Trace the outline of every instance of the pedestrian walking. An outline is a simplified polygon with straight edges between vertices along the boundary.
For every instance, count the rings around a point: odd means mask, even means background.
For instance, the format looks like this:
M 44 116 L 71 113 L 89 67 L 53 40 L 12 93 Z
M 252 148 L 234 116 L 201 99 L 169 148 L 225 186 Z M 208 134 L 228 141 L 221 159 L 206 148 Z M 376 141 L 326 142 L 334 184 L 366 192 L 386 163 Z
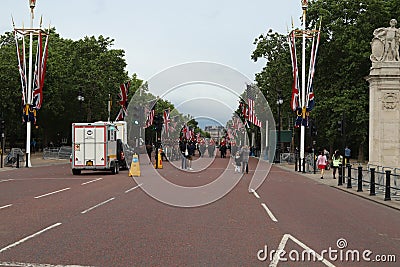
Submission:
M 152 156 L 153 147 L 151 143 L 147 143 L 146 146 L 146 151 L 148 155 L 149 159 L 149 164 L 153 163 L 152 162 L 152 159 L 151 154 Z
M 248 164 L 250 152 L 250 150 L 248 146 L 245 145 L 241 148 L 240 153 L 242 160 L 242 172 L 243 174 L 246 170 L 246 175 L 248 172 Z
M 234 158 L 235 162 L 235 173 L 240 173 L 241 169 L 241 165 L 242 161 L 241 156 L 239 151 L 236 151 Z
M 351 153 L 351 149 L 347 146 L 345 148 L 345 165 L 349 164 L 350 162 Z
M 332 157 L 332 163 L 333 175 L 333 179 L 336 179 L 336 172 L 339 167 L 339 166 L 342 162 L 343 158 L 340 154 L 339 150 L 336 150 L 333 156 Z
M 190 141 L 187 146 L 188 150 L 188 154 L 187 158 L 188 162 L 188 168 L 189 170 L 193 170 L 192 166 L 192 162 L 195 152 L 196 147 L 194 142 L 192 141 Z
M 324 172 L 327 164 L 327 159 L 323 152 L 324 151 L 320 151 L 320 154 L 317 159 L 317 165 L 319 170 L 320 168 L 321 175 L 321 179 L 323 179 Z
M 182 139 L 179 143 L 179 147 L 181 154 L 181 169 L 184 170 L 187 168 L 187 163 L 188 149 L 186 140 Z

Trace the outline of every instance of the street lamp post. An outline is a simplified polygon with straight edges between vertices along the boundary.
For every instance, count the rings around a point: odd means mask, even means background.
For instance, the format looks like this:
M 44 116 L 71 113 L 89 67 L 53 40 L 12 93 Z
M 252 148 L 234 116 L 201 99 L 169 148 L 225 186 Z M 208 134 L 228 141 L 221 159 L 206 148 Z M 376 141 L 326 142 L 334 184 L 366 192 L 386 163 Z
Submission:
M 277 149 L 277 160 L 275 161 L 279 161 L 280 160 L 281 146 L 281 105 L 283 104 L 283 100 L 281 94 L 279 93 L 277 101 L 278 111 L 278 132 Z

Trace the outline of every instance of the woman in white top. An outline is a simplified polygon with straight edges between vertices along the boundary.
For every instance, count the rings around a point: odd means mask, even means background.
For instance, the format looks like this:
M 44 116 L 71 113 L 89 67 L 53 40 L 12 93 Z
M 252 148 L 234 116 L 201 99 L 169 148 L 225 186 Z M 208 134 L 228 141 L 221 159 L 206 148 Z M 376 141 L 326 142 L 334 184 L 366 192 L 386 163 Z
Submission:
M 321 179 L 323 179 L 324 171 L 326 167 L 327 163 L 327 159 L 325 155 L 324 155 L 322 151 L 321 150 L 320 154 L 317 159 L 317 165 L 319 170 L 320 168 L 321 174 Z

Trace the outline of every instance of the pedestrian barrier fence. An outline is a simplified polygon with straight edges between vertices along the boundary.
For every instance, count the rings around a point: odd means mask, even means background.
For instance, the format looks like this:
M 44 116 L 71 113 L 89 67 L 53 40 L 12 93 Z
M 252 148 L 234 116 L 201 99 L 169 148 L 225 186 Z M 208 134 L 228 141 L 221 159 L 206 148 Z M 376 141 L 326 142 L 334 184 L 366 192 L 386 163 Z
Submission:
M 12 148 L 10 152 L 7 155 L 5 159 L 5 166 L 10 166 L 14 167 L 17 166 L 17 162 L 19 159 L 19 165 L 23 165 L 21 163 L 25 162 L 24 152 L 19 148 Z
M 43 158 L 46 159 L 69 159 L 72 154 L 72 147 L 70 146 L 62 146 L 60 147 L 44 148 L 43 153 Z
M 383 194 L 385 201 L 393 199 L 400 201 L 400 169 L 368 164 L 366 169 L 360 165 L 355 168 L 351 165 L 348 164 L 347 166 L 343 167 L 339 173 L 338 185 L 347 185 L 347 189 L 348 188 L 356 187 L 358 192 L 369 191 L 371 196 L 378 194 Z

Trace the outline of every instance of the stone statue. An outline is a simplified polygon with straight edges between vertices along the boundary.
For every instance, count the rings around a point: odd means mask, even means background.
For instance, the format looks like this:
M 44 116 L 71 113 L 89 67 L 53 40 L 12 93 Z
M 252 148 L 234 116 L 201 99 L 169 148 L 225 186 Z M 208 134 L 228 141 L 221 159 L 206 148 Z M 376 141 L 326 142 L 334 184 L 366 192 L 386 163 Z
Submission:
M 370 57 L 371 61 L 375 62 L 378 61 L 400 61 L 399 51 L 400 33 L 400 29 L 396 28 L 397 23 L 397 19 L 390 19 L 390 27 L 384 28 L 380 28 L 376 29 L 373 33 L 374 37 L 371 43 L 372 53 Z

